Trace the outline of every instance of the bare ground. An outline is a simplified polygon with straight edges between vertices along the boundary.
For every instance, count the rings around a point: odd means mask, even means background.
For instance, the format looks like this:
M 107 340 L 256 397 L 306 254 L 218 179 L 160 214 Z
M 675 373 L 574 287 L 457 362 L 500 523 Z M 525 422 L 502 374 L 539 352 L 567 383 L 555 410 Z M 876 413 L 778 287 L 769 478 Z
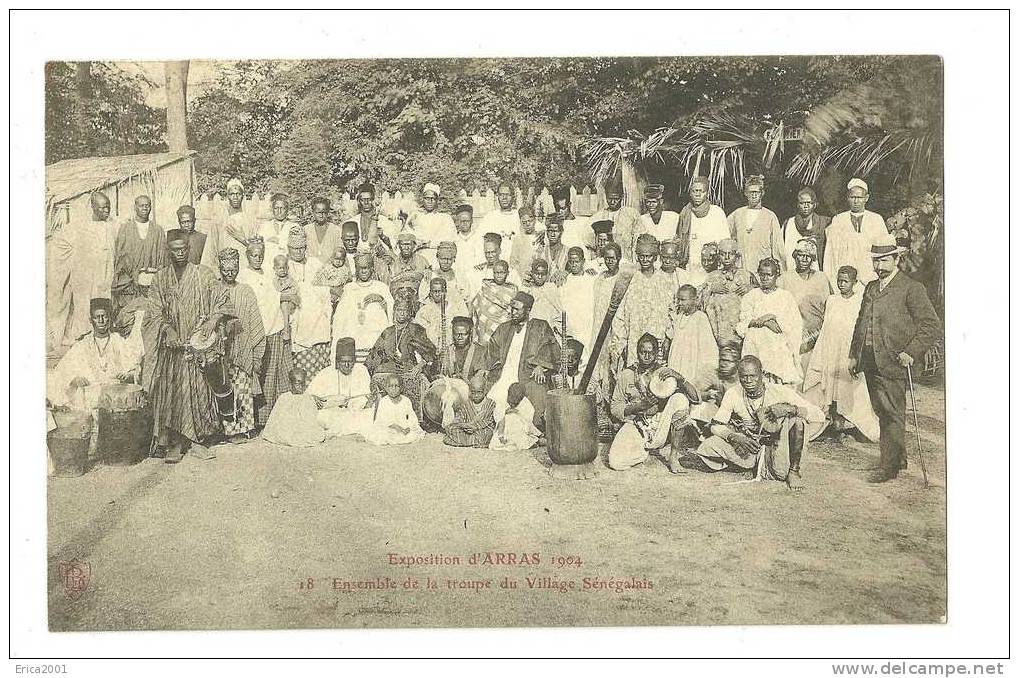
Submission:
M 176 467 L 151 459 L 130 468 L 97 467 L 82 477 L 49 479 L 49 617 L 51 630 L 216 629 L 256 628 L 740 624 L 937 623 L 946 613 L 944 390 L 923 386 L 918 393 L 921 427 L 932 487 L 923 488 L 911 422 L 907 430 L 910 467 L 896 482 L 868 485 L 861 467 L 877 462 L 876 445 L 813 445 L 804 466 L 805 491 L 792 493 L 779 483 L 733 483 L 741 478 L 731 473 L 671 475 L 656 458 L 628 472 L 613 472 L 599 462 L 592 478 L 572 481 L 551 476 L 545 451 L 507 453 L 447 448 L 436 435 L 411 448 L 379 448 L 344 439 L 305 450 L 284 449 L 258 441 L 241 446 L 219 446 L 214 461 L 185 460 Z M 540 553 L 541 565 L 469 565 L 471 553 L 486 552 Z M 459 555 L 461 565 L 400 567 L 388 563 L 387 553 Z M 62 562 L 87 561 L 91 572 L 88 589 L 74 600 L 65 591 Z M 652 589 L 581 590 L 584 578 L 650 580 Z M 396 590 L 334 591 L 333 580 L 373 580 L 379 577 L 395 581 Z M 574 581 L 576 590 L 528 589 L 526 577 Z M 449 589 L 449 581 L 489 581 L 490 590 Z M 580 556 L 581 567 L 556 568 L 554 556 Z M 519 581 L 517 590 L 499 588 L 503 576 Z M 403 588 L 409 577 L 418 581 L 418 589 Z

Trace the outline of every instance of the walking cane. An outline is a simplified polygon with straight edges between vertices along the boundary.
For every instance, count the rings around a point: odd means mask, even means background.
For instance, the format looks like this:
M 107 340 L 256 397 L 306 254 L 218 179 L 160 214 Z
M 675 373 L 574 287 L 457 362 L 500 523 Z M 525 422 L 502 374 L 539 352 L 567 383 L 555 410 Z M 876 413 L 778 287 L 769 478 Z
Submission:
M 917 443 L 919 458 L 924 480 L 924 488 L 929 487 L 928 474 L 924 458 L 920 435 L 915 394 L 911 372 L 911 367 L 907 365 L 907 375 L 912 405 L 914 422 L 914 426 Z

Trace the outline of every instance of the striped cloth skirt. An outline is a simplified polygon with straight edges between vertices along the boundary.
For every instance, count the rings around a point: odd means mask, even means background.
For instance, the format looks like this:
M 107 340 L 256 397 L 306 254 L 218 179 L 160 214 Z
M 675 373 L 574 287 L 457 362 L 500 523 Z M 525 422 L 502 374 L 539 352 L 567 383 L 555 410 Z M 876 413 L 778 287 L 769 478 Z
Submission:
M 282 331 L 266 337 L 266 350 L 262 361 L 261 370 L 263 386 L 263 394 L 257 398 L 256 418 L 258 427 L 264 426 L 279 395 L 291 391 L 291 386 L 289 374 L 293 367 L 293 356 L 289 342 L 284 341 Z

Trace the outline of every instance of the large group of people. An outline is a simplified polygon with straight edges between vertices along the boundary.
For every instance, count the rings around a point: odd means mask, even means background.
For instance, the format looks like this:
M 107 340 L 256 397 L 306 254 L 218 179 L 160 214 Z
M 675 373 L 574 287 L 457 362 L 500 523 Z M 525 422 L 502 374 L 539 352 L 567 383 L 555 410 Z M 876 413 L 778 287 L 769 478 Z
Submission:
M 497 207 L 476 220 L 470 204 L 439 212 L 440 186 L 425 184 L 418 208 L 405 215 L 383 215 L 372 184 L 357 189 L 357 214 L 339 215 L 324 197 L 311 203 L 311 220 L 301 224 L 284 194 L 272 196 L 272 219 L 260 222 L 243 209 L 244 187 L 237 179 L 227 183 L 226 217 L 199 232 L 192 206 L 180 206 L 174 227 L 153 222 L 151 197 L 138 196 L 131 219 L 112 225 L 109 199 L 99 191 L 92 196 L 93 221 L 65 226 L 54 245 L 59 261 L 66 263 L 74 296 L 69 325 L 82 334 L 49 374 L 49 406 L 93 410 L 102 385 L 127 382 L 142 384 L 153 408 L 153 455 L 174 463 L 187 453 L 208 457 L 210 445 L 261 438 L 280 445 L 312 445 L 351 435 L 375 445 L 403 445 L 437 434 L 445 445 L 506 451 L 543 445 L 548 431 L 545 403 L 551 389 L 586 390 L 597 408 L 597 436 L 608 446 L 607 466 L 621 471 L 658 456 L 674 474 L 731 469 L 800 487 L 807 444 L 821 436 L 857 436 L 880 441 L 880 463 L 870 480 L 886 482 L 905 468 L 905 391 L 909 369 L 940 338 L 940 324 L 923 286 L 898 271 L 899 248 L 880 215 L 867 210 L 868 185 L 858 178 L 847 184 L 848 210 L 829 219 L 814 212 L 818 198 L 809 186 L 798 192 L 794 216 L 783 222 L 765 204 L 764 178 L 752 175 L 745 184 L 746 203 L 728 215 L 710 200 L 707 179 L 695 176 L 681 212 L 664 210 L 665 186 L 647 186 L 641 212 L 624 204 L 621 184 L 606 186 L 604 207 L 589 218 L 573 214 L 569 189 L 554 190 L 552 213 L 515 205 L 512 186 L 497 186 Z

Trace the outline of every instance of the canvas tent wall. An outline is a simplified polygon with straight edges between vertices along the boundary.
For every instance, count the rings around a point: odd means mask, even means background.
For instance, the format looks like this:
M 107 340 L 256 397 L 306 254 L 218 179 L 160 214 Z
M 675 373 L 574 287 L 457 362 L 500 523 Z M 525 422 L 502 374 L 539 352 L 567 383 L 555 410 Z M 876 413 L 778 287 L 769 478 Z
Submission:
M 165 228 L 175 227 L 176 223 L 176 209 L 184 204 L 192 204 L 194 184 L 194 150 L 181 153 L 164 153 L 107 157 L 97 157 L 63 160 L 46 167 L 47 237 L 68 223 L 84 223 L 91 220 L 90 194 L 97 190 L 102 191 L 111 201 L 111 220 L 118 222 L 129 219 L 133 214 L 133 202 L 138 195 L 146 194 L 152 199 L 154 220 Z

